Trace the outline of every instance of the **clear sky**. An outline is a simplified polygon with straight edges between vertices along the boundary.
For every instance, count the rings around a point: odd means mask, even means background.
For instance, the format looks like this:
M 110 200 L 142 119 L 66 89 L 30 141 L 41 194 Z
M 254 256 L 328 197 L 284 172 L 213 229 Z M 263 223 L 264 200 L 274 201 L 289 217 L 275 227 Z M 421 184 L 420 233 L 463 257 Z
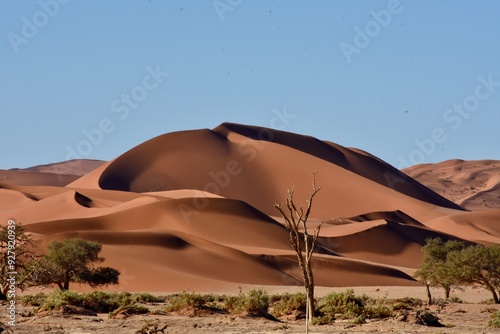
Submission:
M 155 136 L 172 131 L 214 127 L 225 121 L 279 128 L 365 150 L 398 167 L 424 162 L 436 162 L 449 159 L 500 159 L 500 1 L 418 0 L 345 1 L 243 0 L 125 0 L 121 1 L 59 0 L 0 0 L 0 101 L 0 168 L 26 167 L 79 157 L 108 160 Z

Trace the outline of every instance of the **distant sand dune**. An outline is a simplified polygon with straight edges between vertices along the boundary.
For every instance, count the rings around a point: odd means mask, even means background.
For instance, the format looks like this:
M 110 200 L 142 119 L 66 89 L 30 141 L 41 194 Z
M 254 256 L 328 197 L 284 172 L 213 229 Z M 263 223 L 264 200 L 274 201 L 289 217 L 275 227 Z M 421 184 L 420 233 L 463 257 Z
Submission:
M 407 174 L 435 191 L 467 209 L 476 211 L 481 210 L 500 209 L 500 161 L 492 160 L 471 161 L 455 160 L 450 160 L 439 163 L 418 165 L 402 170 Z

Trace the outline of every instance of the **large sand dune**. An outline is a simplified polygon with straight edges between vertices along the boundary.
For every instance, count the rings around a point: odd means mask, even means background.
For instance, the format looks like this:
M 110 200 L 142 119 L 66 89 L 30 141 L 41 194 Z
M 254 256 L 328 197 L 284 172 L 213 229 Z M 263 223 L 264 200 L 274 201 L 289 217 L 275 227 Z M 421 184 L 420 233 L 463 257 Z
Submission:
M 321 189 L 314 200 L 310 228 L 325 220 L 318 241 L 314 263 L 317 274 L 316 284 L 326 286 L 386 285 L 416 285 L 411 276 L 421 259 L 421 247 L 428 237 L 456 238 L 487 244 L 500 243 L 499 211 L 469 212 L 368 153 L 310 137 L 257 127 L 225 123 L 212 130 L 195 130 L 170 133 L 151 139 L 105 164 L 99 163 L 94 170 L 65 186 L 25 182 L 0 184 L 0 223 L 5 224 L 9 218 L 23 224 L 39 241 L 41 251 L 52 241 L 72 237 L 80 237 L 101 242 L 106 263 L 122 272 L 121 284 L 115 288 L 125 290 L 174 291 L 186 289 L 209 291 L 221 290 L 241 284 L 276 285 L 300 285 L 301 278 L 294 255 L 289 246 L 288 234 L 272 205 L 285 199 L 287 189 L 294 185 L 297 203 L 303 204 L 310 192 L 313 172 Z

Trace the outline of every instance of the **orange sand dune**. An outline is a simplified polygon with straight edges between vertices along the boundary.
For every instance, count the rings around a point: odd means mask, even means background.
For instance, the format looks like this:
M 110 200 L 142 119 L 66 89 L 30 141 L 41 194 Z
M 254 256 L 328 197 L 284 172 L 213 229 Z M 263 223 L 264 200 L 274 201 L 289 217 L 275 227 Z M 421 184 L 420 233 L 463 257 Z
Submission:
M 204 208 L 187 216 L 180 209 L 183 205 L 192 204 L 196 197 L 173 198 L 148 194 L 125 193 L 116 191 L 57 188 L 46 187 L 43 199 L 31 200 L 19 208 L 0 212 L 0 219 L 4 221 L 13 218 L 20 222 L 41 241 L 41 251 L 50 241 L 73 237 L 80 237 L 104 243 L 103 254 L 107 259 L 106 264 L 117 268 L 134 277 L 132 282 L 128 281 L 118 288 L 144 290 L 145 286 L 155 291 L 192 288 L 205 282 L 205 289 L 210 289 L 210 284 L 219 289 L 224 282 L 247 284 L 267 284 L 271 285 L 296 284 L 300 281 L 300 273 L 294 276 L 269 263 L 265 258 L 271 256 L 294 256 L 289 246 L 288 234 L 282 225 L 242 201 L 222 198 L 202 197 L 197 198 L 208 202 Z M 322 282 L 351 282 L 360 285 L 372 283 L 381 284 L 385 281 L 404 285 L 414 283 L 400 271 L 382 265 L 344 261 L 341 266 L 334 265 L 336 281 L 327 280 L 328 272 L 324 271 Z M 103 206 L 81 205 L 97 201 L 108 200 L 115 195 L 115 205 Z M 19 187 L 29 196 L 28 189 L 40 194 L 43 187 Z M 326 254 L 323 249 L 323 256 L 336 263 L 335 256 Z M 354 272 L 360 275 L 361 280 L 349 278 Z M 155 281 L 149 275 L 164 278 Z M 391 278 L 396 272 L 398 279 Z M 10 193 L 21 193 L 11 189 Z M 46 195 L 52 191 L 52 196 Z
M 418 267 L 421 257 L 421 247 L 425 244 L 425 240 L 430 237 L 439 237 L 445 240 L 452 238 L 452 236 L 436 232 L 424 226 L 419 227 L 403 224 L 388 220 L 376 220 L 337 226 L 325 226 L 321 231 L 320 237 L 318 244 L 326 249 L 330 250 L 341 256 L 394 266 L 413 268 Z M 349 228 L 352 224 L 355 230 Z
M 212 130 L 205 129 L 170 133 L 152 139 L 105 163 L 99 162 L 94 170 L 66 185 L 50 186 L 37 183 L 0 184 L 0 225 L 11 219 L 23 224 L 40 242 L 39 249 L 43 251 L 50 241 L 78 237 L 102 242 L 105 264 L 122 271 L 121 284 L 115 289 L 135 291 L 221 290 L 241 284 L 274 285 L 299 285 L 302 278 L 289 243 L 289 236 L 273 204 L 284 200 L 288 188 L 294 184 L 296 204 L 303 205 L 310 193 L 313 171 L 320 190 L 314 200 L 309 226 L 310 232 L 324 220 L 314 259 L 317 285 L 329 286 L 380 285 L 417 285 L 410 276 L 421 260 L 421 248 L 427 237 L 455 238 L 487 244 L 499 243 L 499 211 L 469 212 L 368 153 L 310 137 L 252 126 L 225 123 Z M 48 169 L 60 173 L 69 166 L 56 164 L 56 169 Z M 493 176 L 488 183 L 494 189 Z
M 487 211 L 481 211 L 457 214 L 438 218 L 426 222 L 426 225 L 436 230 L 443 231 L 454 231 L 455 236 L 476 242 L 486 244 L 500 244 L 500 210 L 489 210 Z
M 229 198 L 240 199 L 269 215 L 277 215 L 272 203 L 283 200 L 287 190 L 295 181 L 297 199 L 302 202 L 311 190 L 312 172 L 318 172 L 317 180 L 322 189 L 317 198 L 314 217 L 320 219 L 338 216 L 352 216 L 372 211 L 388 211 L 401 210 L 420 220 L 431 219 L 461 208 L 436 194 L 378 159 L 308 137 L 277 131 L 270 132 L 266 135 L 260 134 L 262 140 L 255 140 L 251 137 L 259 138 L 258 128 L 225 123 L 213 130 L 200 130 L 171 133 L 157 137 L 138 146 L 117 158 L 104 169 L 99 179 L 99 186 L 104 189 L 140 192 L 162 191 L 180 189 L 199 189 Z M 91 173 L 89 182 L 83 177 L 69 186 L 75 187 L 94 187 L 95 173 Z M 263 140 L 272 136 L 272 141 Z
M 476 211 L 481 210 L 496 209 L 500 209 L 500 161 L 492 160 L 471 161 L 457 160 L 450 160 L 434 164 L 423 164 L 410 167 L 402 170 L 407 174 L 443 196 L 468 209 Z

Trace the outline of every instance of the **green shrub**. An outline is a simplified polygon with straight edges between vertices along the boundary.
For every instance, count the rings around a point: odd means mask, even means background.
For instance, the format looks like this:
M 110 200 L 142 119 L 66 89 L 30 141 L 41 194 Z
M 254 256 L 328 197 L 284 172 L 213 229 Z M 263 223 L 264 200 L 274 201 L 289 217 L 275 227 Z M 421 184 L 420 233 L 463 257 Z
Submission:
M 127 292 L 113 292 L 95 291 L 91 292 L 83 295 L 83 308 L 90 309 L 98 313 L 107 313 L 111 312 L 115 310 L 121 306 L 131 304 L 132 302 L 131 294 Z
M 319 303 L 318 308 L 318 312 L 323 316 L 327 316 L 327 318 L 334 319 L 338 316 L 342 319 L 351 319 L 363 314 L 364 306 L 367 296 L 359 297 L 354 295 L 354 291 L 351 289 L 347 290 L 347 291 L 339 293 L 331 293 L 322 298 Z
M 452 303 L 463 303 L 463 299 L 462 301 L 458 296 L 451 296 L 449 300 L 451 304 Z
M 132 302 L 133 301 L 141 303 L 155 303 L 164 302 L 166 298 L 164 297 L 157 297 L 148 293 L 135 293 L 131 295 Z
M 136 314 L 145 314 L 149 313 L 149 309 L 146 307 L 137 304 L 133 302 L 129 304 L 122 305 L 115 310 L 109 313 L 109 318 L 114 318 L 118 315 L 121 314 L 125 316 L 126 317 Z
M 246 311 L 250 314 L 268 313 L 269 303 L 269 297 L 266 291 L 261 289 L 257 290 L 254 289 L 249 292 L 246 307 Z
M 66 291 L 56 290 L 48 294 L 44 302 L 40 307 L 40 310 L 44 310 L 49 311 L 59 309 L 64 306 L 81 306 L 83 301 L 83 296 L 75 291 L 64 290 Z
M 41 292 L 35 295 L 29 295 L 21 296 L 20 301 L 24 304 L 38 307 L 44 304 L 47 298 L 47 295 Z
M 354 295 L 354 291 L 350 289 L 344 292 L 328 294 L 319 301 L 317 310 L 319 315 L 315 320 L 317 324 L 325 324 L 338 319 L 352 319 L 351 324 L 357 324 L 364 323 L 366 319 L 376 319 L 392 317 L 394 313 L 394 308 L 391 304 L 395 301 L 390 301 L 385 298 L 379 299 L 371 298 L 365 295 L 359 296 Z M 406 302 L 404 299 L 398 307 L 403 308 Z
M 500 328 L 500 311 L 498 311 L 494 313 L 489 317 L 488 327 Z
M 236 296 L 230 296 L 225 299 L 224 304 L 224 308 L 231 313 L 237 314 L 241 314 L 245 312 L 252 316 L 262 315 L 267 313 L 268 311 L 270 300 L 267 292 L 261 289 L 253 289 L 246 295 L 240 291 L 240 293 Z
M 378 319 L 392 317 L 394 314 L 394 310 L 393 306 L 387 304 L 387 299 L 368 299 L 365 306 L 364 305 L 363 315 L 365 318 L 374 319 Z
M 295 312 L 305 313 L 306 309 L 306 303 L 307 301 L 305 293 L 298 293 L 292 294 L 286 293 L 281 295 L 274 295 L 270 298 L 272 309 L 272 313 L 275 317 L 279 317 L 285 315 L 290 315 Z
M 415 308 L 416 307 L 420 307 L 424 305 L 423 299 L 406 297 L 404 298 L 394 299 L 388 302 L 392 304 L 393 310 L 411 310 Z
M 241 314 L 245 311 L 246 297 L 242 294 L 240 293 L 239 295 L 235 296 L 227 296 L 224 301 L 224 308 L 231 313 L 237 314 Z
M 366 323 L 365 317 L 362 315 L 360 315 L 356 317 L 351 320 L 350 324 L 353 325 L 360 325 Z
M 332 315 L 328 314 L 324 314 L 317 316 L 312 319 L 312 324 L 315 325 L 324 325 L 332 323 L 335 319 Z
M 190 293 L 184 291 L 184 292 L 168 297 L 168 304 L 165 309 L 169 312 L 177 312 L 184 309 L 200 309 L 204 307 L 206 303 L 211 302 L 215 300 L 213 296 L 209 295 L 202 295 L 194 292 Z

